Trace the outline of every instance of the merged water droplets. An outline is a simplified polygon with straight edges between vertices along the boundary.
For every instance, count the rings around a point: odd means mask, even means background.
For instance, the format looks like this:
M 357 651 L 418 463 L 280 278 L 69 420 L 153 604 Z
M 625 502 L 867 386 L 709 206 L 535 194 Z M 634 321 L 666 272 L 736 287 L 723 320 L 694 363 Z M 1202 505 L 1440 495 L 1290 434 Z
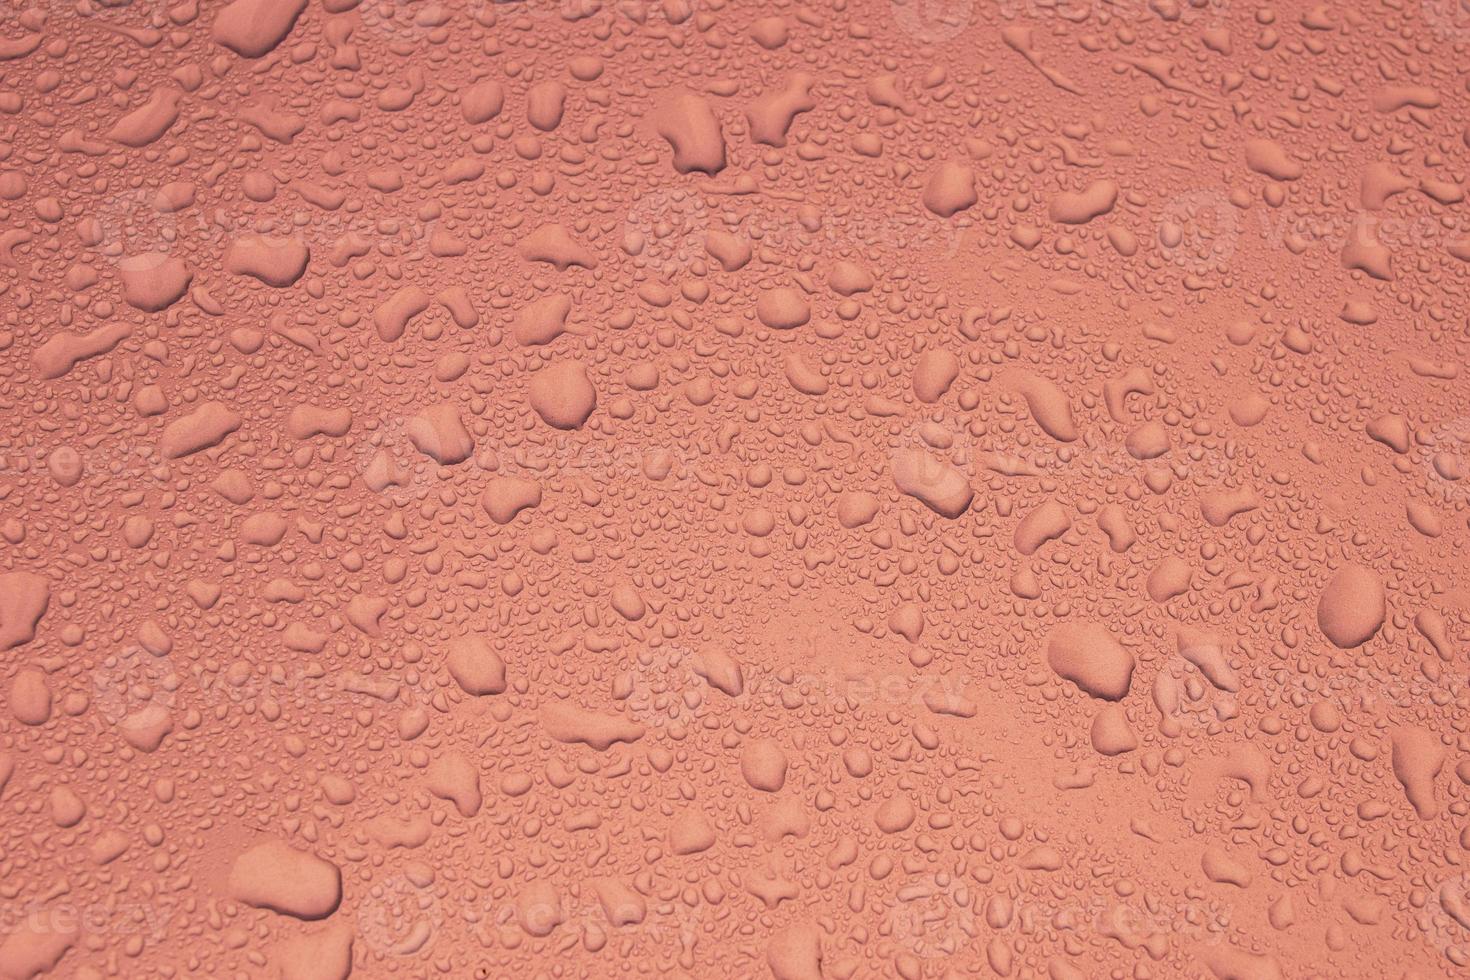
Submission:
M 782 980 L 861 977 L 1457 976 L 1470 958 L 1470 900 L 1459 871 L 1469 844 L 1467 521 L 1465 120 L 1461 13 L 1453 4 L 1256 6 L 1188 0 L 877 0 L 785 7 L 675 0 L 480 2 L 237 0 L 217 5 L 41 4 L 15 13 L 0 44 L 0 792 L 0 976 L 769 976 Z

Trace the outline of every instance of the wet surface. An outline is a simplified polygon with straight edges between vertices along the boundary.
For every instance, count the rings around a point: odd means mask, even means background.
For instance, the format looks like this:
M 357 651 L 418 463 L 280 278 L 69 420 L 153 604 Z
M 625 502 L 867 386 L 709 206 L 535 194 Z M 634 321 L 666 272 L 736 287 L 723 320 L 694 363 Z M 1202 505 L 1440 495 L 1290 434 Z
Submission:
M 920 0 L 783 7 L 689 0 L 539 3 L 242 0 L 206 6 L 82 1 L 13 9 L 0 45 L 0 977 L 433 977 L 1118 978 L 1453 977 L 1470 961 L 1470 601 L 1469 220 L 1465 213 L 1468 14 L 1451 2 L 1257 5 L 1219 0 Z

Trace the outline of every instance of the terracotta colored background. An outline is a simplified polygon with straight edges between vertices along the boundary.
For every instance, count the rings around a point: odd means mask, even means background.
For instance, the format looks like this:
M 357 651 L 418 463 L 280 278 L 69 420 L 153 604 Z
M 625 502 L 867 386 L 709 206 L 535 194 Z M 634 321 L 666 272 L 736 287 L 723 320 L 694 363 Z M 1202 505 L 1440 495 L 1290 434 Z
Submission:
M 1460 976 L 1470 956 L 1470 656 L 1467 109 L 1470 13 L 1451 0 L 1273 5 L 1226 0 L 867 0 L 805 6 L 693 1 L 34 0 L 0 32 L 0 977 L 610 977 L 1420 978 Z

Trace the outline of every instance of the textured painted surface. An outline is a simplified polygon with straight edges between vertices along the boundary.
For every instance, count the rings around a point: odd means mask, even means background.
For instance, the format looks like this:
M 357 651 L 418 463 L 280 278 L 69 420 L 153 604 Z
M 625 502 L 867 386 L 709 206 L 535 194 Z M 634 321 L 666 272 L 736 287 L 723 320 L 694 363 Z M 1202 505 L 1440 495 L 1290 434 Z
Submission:
M 1470 16 L 1451 0 L 1265 5 L 1228 0 L 876 0 L 805 7 L 707 1 L 241 0 L 220 4 L 40 0 L 6 17 L 0 40 L 0 977 L 720 977 L 1312 978 L 1457 977 L 1470 959 L 1470 564 L 1467 116 Z

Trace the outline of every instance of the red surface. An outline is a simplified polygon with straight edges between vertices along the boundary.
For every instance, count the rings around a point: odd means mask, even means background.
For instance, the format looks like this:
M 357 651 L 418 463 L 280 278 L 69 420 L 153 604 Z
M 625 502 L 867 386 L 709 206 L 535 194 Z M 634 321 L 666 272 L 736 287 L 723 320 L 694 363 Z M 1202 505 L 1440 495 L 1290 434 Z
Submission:
M 724 977 L 1310 978 L 1457 977 L 1470 956 L 1467 417 L 1466 13 L 1448 0 L 1357 5 L 919 0 L 783 8 L 694 0 L 540 3 L 241 0 L 207 7 L 82 1 L 14 11 L 0 34 L 0 654 L 0 977 Z

